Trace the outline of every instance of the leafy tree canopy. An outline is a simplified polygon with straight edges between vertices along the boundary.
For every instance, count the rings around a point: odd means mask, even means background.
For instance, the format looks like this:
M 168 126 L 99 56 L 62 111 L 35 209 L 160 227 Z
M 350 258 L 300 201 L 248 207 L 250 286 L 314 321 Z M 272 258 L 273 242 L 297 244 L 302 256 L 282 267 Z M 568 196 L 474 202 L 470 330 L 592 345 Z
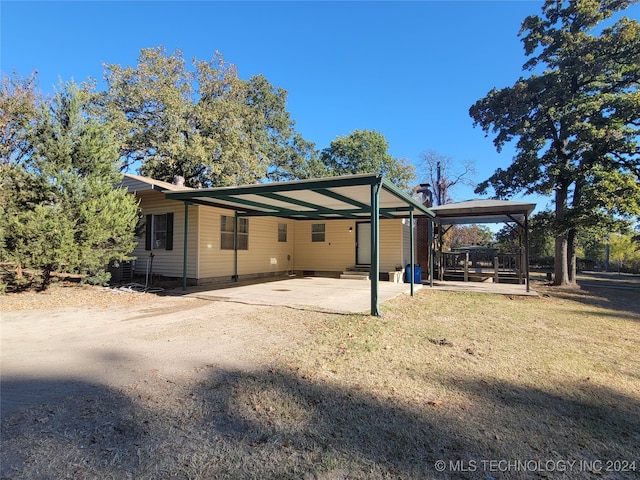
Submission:
M 162 46 L 141 50 L 136 67 L 104 64 L 107 91 L 98 95 L 102 116 L 113 123 L 120 147 L 120 154 L 128 166 L 139 164 L 141 173 L 157 179 L 171 181 L 175 175 L 183 175 L 188 185 L 221 186 L 255 182 L 265 179 L 279 180 L 303 175 L 309 147 L 293 129 L 293 123 L 286 108 L 286 90 L 272 86 L 263 75 L 252 76 L 248 81 L 240 79 L 235 66 L 226 62 L 218 51 L 209 62 L 194 58 L 189 66 L 178 49 L 169 55 Z
M 333 176 L 357 174 L 372 173 L 380 174 L 406 191 L 410 190 L 410 183 L 415 176 L 414 167 L 406 160 L 393 158 L 388 152 L 388 144 L 385 138 L 381 133 L 371 130 L 356 130 L 346 136 L 338 137 L 329 144 L 331 145 L 322 151 L 320 157 L 321 161 L 326 167 L 328 174 Z
M 25 132 L 35 117 L 41 101 L 40 93 L 37 89 L 36 71 L 29 78 L 21 78 L 16 74 L 11 76 L 3 74 L 0 84 L 0 164 L 8 164 L 18 162 L 30 154 L 29 144 L 25 138 Z
M 484 225 L 470 224 L 472 225 L 453 225 L 445 236 L 445 243 L 449 243 L 450 248 L 453 249 L 470 246 L 488 246 L 492 244 L 494 235 L 490 228 Z
M 171 53 L 160 47 L 142 49 L 136 67 L 105 64 L 106 91 L 94 94 L 95 113 L 113 125 L 125 168 L 137 166 L 141 174 L 170 182 L 176 174 L 184 177 L 188 186 L 221 186 L 371 172 L 381 173 L 405 189 L 413 177 L 413 168 L 408 161 L 394 159 L 387 153 L 388 145 L 382 134 L 371 131 L 356 131 L 345 137 L 339 137 L 321 152 L 316 151 L 315 146 L 297 133 L 286 107 L 287 91 L 270 84 L 264 76 L 257 75 L 245 80 L 239 78 L 236 66 L 227 62 L 218 51 L 209 62 L 194 58 L 189 64 L 178 49 Z
M 619 273 L 625 268 L 630 269 L 635 267 L 636 271 L 640 266 L 640 242 L 638 238 L 630 234 L 623 235 L 619 234 L 614 234 L 609 237 L 609 259 L 616 264 Z
M 553 219 L 553 212 L 546 210 L 537 213 L 530 218 L 528 223 L 529 231 L 529 253 L 531 258 L 552 258 L 554 254 L 554 240 L 552 231 Z M 516 251 L 521 245 L 520 239 L 516 230 L 511 226 L 506 225 L 495 234 L 497 246 L 502 251 Z
M 608 26 L 604 22 L 633 2 L 624 0 L 595 1 L 591 0 L 545 0 L 541 16 L 530 16 L 525 19 L 520 33 L 528 59 L 523 68 L 533 73 L 527 78 L 521 78 L 511 87 L 492 90 L 470 108 L 470 114 L 476 124 L 492 135 L 498 152 L 509 142 L 515 141 L 516 155 L 508 169 L 499 169 L 476 189 L 483 194 L 491 187 L 501 199 L 517 192 L 555 194 L 556 283 L 568 283 L 572 260 L 575 268 L 575 241 L 579 227 L 602 218 L 602 214 L 631 217 L 640 215 L 640 147 L 638 141 L 640 133 L 640 23 L 625 17 Z

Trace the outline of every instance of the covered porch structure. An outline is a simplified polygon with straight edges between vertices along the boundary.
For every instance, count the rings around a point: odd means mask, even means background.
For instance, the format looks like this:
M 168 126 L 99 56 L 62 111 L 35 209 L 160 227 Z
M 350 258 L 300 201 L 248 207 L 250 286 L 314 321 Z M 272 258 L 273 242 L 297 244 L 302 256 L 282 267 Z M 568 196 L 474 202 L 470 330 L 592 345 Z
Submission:
M 285 182 L 278 182 L 230 187 L 220 187 L 167 193 L 165 198 L 184 202 L 185 215 L 184 236 L 183 287 L 187 285 L 188 231 L 188 214 L 190 204 L 224 208 L 235 211 L 234 246 L 237 278 L 238 218 L 266 216 L 284 218 L 292 220 L 319 220 L 324 221 L 339 219 L 369 220 L 371 224 L 370 274 L 371 315 L 380 316 L 379 297 L 380 263 L 379 253 L 380 243 L 380 219 L 388 218 L 409 219 L 411 235 L 411 266 L 414 262 L 414 217 L 419 216 L 433 219 L 436 214 L 376 173 Z M 414 294 L 414 276 L 410 275 L 410 293 Z M 431 220 L 428 228 L 432 238 L 433 227 Z
M 516 279 L 518 283 L 525 283 L 526 292 L 530 292 L 529 275 L 529 233 L 528 218 L 535 208 L 535 203 L 518 202 L 502 200 L 472 200 L 429 208 L 436 214 L 437 238 L 438 248 L 433 249 L 435 273 L 441 282 L 447 277 L 454 278 L 467 282 L 471 280 L 488 280 L 497 283 L 509 277 Z M 444 253 L 442 237 L 453 225 L 476 224 L 485 224 L 489 223 L 504 223 L 517 235 L 519 247 L 517 252 L 501 253 L 489 248 L 477 248 L 472 247 Z M 431 285 L 433 285 L 433 279 L 435 275 L 431 275 Z

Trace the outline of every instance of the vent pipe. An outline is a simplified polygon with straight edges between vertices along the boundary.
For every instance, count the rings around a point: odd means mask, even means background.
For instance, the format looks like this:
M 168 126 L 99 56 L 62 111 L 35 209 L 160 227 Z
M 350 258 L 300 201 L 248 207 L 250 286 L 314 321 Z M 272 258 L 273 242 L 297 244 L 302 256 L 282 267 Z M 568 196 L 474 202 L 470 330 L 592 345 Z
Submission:
M 185 182 L 185 178 L 179 175 L 175 175 L 174 177 L 173 184 L 177 186 L 183 187 Z

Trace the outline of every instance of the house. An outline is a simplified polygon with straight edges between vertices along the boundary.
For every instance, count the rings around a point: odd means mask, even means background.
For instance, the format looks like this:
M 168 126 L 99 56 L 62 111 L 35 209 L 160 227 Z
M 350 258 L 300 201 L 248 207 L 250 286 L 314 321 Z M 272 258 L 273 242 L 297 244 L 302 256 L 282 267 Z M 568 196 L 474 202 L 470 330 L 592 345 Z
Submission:
M 185 286 L 282 275 L 292 273 L 300 275 L 339 276 L 345 272 L 359 270 L 371 271 L 372 280 L 384 279 L 413 262 L 415 249 L 411 225 L 414 215 L 432 218 L 434 213 L 377 175 L 361 175 L 219 188 L 195 189 L 126 173 L 122 184 L 139 199 L 144 222 L 144 233 L 133 253 L 136 273 L 144 275 L 152 261 L 153 273 L 168 277 L 183 278 Z

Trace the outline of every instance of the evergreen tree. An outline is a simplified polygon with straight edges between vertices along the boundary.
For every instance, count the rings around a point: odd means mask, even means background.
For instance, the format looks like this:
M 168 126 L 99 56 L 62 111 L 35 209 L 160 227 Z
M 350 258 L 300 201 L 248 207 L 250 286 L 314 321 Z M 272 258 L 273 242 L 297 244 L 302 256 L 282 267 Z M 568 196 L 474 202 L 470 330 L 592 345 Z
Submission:
M 135 245 L 134 231 L 138 218 L 138 209 L 135 199 L 116 186 L 121 180 L 120 163 L 116 146 L 108 126 L 86 115 L 88 94 L 72 83 L 65 86 L 39 110 L 33 126 L 26 135 L 32 155 L 7 169 L 2 184 L 3 213 L 5 224 L 3 248 L 8 258 L 25 267 L 42 271 L 42 289 L 47 287 L 53 272 L 81 273 L 91 282 L 104 283 L 109 278 L 105 268 L 110 260 L 125 260 Z

